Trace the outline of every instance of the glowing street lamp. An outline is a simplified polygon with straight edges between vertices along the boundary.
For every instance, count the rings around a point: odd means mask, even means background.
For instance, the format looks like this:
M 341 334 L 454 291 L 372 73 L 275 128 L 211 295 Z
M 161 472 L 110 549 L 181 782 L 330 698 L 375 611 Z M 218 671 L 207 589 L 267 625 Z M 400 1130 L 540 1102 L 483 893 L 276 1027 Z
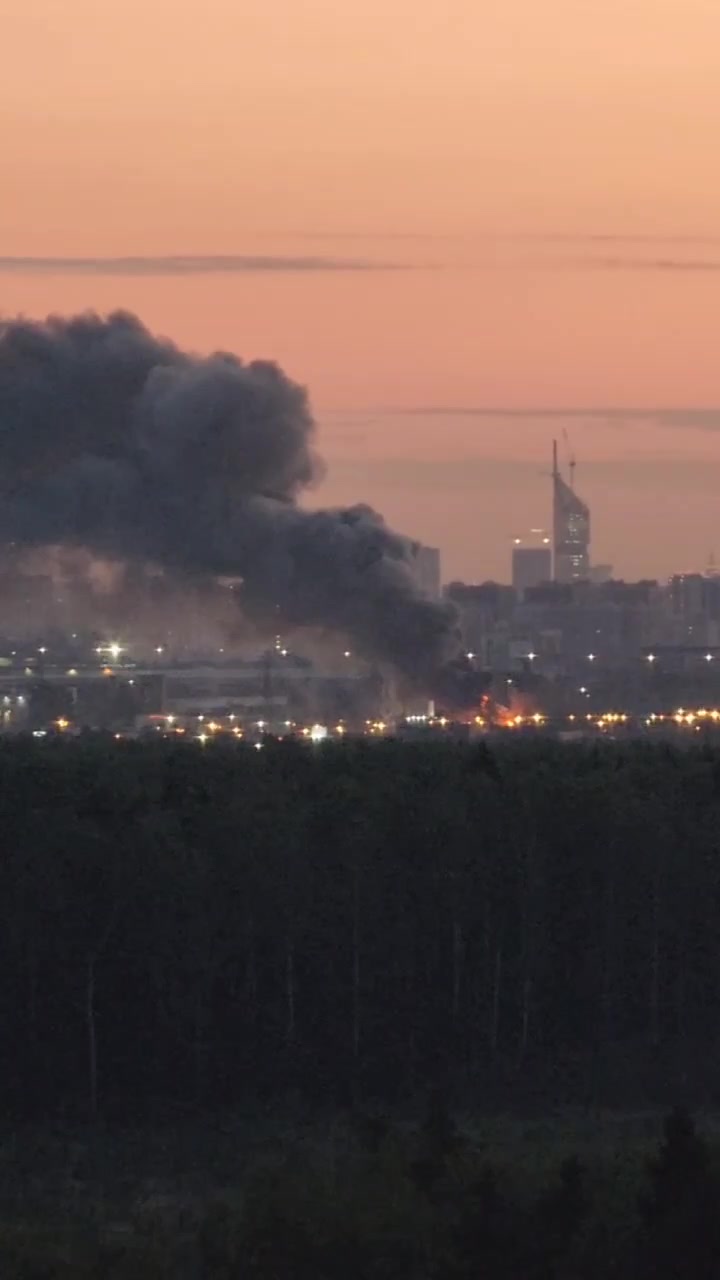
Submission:
M 705 656 L 705 660 L 709 663 L 713 660 L 713 654 L 709 653 L 708 652 Z
M 593 662 L 595 661 L 596 657 L 595 653 L 591 653 L 587 655 L 587 657 L 588 661 Z
M 646 659 L 649 664 L 653 664 L 656 660 L 656 655 L 651 653 L 646 656 Z

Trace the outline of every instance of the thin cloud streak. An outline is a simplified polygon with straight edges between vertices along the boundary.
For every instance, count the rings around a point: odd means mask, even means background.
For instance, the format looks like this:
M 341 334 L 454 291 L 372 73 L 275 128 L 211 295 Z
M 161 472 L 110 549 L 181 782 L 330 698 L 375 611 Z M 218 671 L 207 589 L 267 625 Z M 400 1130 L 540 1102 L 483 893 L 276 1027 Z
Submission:
M 625 421 L 647 423 L 669 426 L 690 426 L 710 430 L 720 430 L 720 407 L 670 407 L 662 408 L 644 407 L 626 408 L 619 406 L 571 407 L 536 406 L 521 408 L 494 406 L 465 406 L 420 405 L 383 411 L 401 416 L 434 416 L 468 418 L 496 418 L 510 420 L 545 421 L 549 419 L 573 420 L 580 419 L 618 424 Z
M 498 238 L 536 242 L 574 244 L 651 245 L 682 245 L 695 246 L 720 244 L 720 235 L 714 234 L 687 233 L 683 234 L 613 233 L 594 232 L 584 233 L 565 233 L 561 232 L 535 233 L 530 232 L 498 237 Z
M 280 239 L 372 242 L 377 241 L 444 242 L 528 243 L 580 245 L 584 244 L 635 245 L 685 245 L 689 246 L 720 245 L 720 234 L 692 233 L 666 233 L 568 232 L 500 231 L 430 232 L 390 229 L 386 231 L 352 231 L 328 230 L 300 230 L 290 233 L 258 232 L 259 237 L 265 239 Z
M 617 257 L 595 258 L 589 257 L 571 265 L 575 266 L 610 271 L 693 273 L 716 273 L 720 271 L 720 259 L 649 258 L 649 259 Z
M 383 491 L 414 493 L 420 490 L 436 493 L 441 490 L 454 494 L 488 491 L 497 497 L 498 487 L 513 488 L 518 480 L 530 481 L 540 493 L 544 472 L 539 470 L 536 460 L 503 458 L 481 454 L 466 454 L 459 458 L 431 459 L 415 458 L 402 455 L 378 459 L 329 457 L 329 480 L 360 480 L 376 492 Z M 609 458 L 589 460 L 583 467 L 583 485 L 611 482 L 616 490 L 621 488 L 626 492 L 651 492 L 673 484 L 715 493 L 716 479 L 706 460 L 689 458 L 631 458 L 618 456 Z
M 599 257 L 588 256 L 578 259 L 534 259 L 521 262 L 497 261 L 440 264 L 436 262 L 394 261 L 312 255 L 153 255 L 149 256 L 105 256 L 83 257 L 61 256 L 0 256 L 0 275 L 62 275 L 130 277 L 177 277 L 201 275 L 245 274 L 380 273 L 385 272 L 486 269 L 591 270 L 617 272 L 720 273 L 720 260 L 671 258 Z M 563 243 L 563 236 L 498 236 L 485 238 L 486 243 Z M 600 242 L 604 237 L 586 237 L 586 243 Z M 377 239 L 402 239 L 398 236 L 388 235 Z M 345 236 L 347 240 L 373 238 Z
M 90 257 L 64 257 L 0 256 L 0 274 L 54 274 L 136 276 L 177 276 L 211 274 L 255 273 L 305 273 L 398 271 L 412 269 L 412 264 L 368 260 L 310 256 L 218 255 L 174 256 L 158 256 Z

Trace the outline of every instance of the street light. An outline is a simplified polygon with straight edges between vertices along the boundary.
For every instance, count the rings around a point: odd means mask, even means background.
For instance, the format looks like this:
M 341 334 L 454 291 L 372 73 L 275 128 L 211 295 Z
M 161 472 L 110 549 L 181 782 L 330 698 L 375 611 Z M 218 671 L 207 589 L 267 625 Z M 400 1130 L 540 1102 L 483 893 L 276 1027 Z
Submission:
M 656 655 L 652 654 L 648 654 L 646 660 L 651 664 L 655 662 L 656 660 Z
M 588 659 L 588 661 L 593 662 L 595 661 L 596 655 L 593 653 L 591 653 L 587 655 Z
M 528 660 L 532 662 L 533 661 L 537 658 L 537 654 L 533 652 L 531 652 L 527 654 L 527 656 Z
M 710 663 L 713 659 L 713 656 L 710 652 L 705 655 L 705 660 Z

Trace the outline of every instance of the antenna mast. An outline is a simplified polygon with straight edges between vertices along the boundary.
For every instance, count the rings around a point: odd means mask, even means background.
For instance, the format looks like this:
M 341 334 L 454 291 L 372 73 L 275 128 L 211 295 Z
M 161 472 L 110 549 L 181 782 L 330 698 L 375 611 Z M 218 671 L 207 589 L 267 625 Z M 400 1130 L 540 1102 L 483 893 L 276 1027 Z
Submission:
M 564 428 L 563 433 L 564 440 L 568 450 L 569 455 L 568 466 L 569 464 L 570 487 L 574 490 L 574 480 L 576 464 L 576 458 L 571 446 L 567 431 Z

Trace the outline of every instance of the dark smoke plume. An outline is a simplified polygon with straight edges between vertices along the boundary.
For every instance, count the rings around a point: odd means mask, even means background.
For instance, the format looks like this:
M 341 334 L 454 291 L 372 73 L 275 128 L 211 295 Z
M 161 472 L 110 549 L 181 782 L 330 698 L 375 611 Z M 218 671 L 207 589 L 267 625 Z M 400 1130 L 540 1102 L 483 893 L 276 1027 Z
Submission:
M 19 320 L 0 324 L 0 539 L 28 546 L 59 545 L 84 547 L 98 555 L 153 563 L 187 575 L 234 575 L 242 578 L 241 604 L 252 618 L 278 626 L 319 626 L 343 633 L 363 655 L 391 664 L 412 681 L 429 689 L 456 660 L 461 648 L 453 607 L 427 598 L 413 580 L 407 544 L 370 507 L 308 511 L 298 506 L 298 497 L 319 475 L 319 462 L 313 450 L 314 428 L 305 392 L 270 362 L 245 363 L 224 352 L 201 359 L 151 335 L 134 316 L 118 312 L 105 319 L 92 315 L 35 323 Z

